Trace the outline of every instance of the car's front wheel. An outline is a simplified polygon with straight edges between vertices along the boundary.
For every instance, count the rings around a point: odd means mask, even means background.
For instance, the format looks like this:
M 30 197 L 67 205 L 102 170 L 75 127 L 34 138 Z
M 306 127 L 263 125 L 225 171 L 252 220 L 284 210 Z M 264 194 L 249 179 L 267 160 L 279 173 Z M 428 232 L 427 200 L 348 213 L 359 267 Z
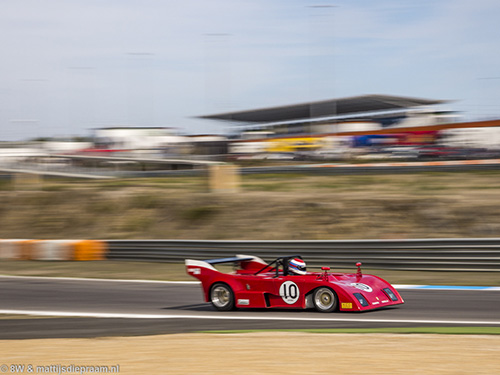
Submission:
M 326 313 L 334 311 L 337 307 L 337 297 L 334 291 L 327 287 L 321 287 L 316 289 L 313 295 L 313 300 L 314 306 L 317 311 Z
M 235 303 L 234 294 L 232 290 L 227 284 L 221 283 L 217 283 L 212 286 L 210 293 L 210 299 L 212 304 L 217 310 L 224 311 L 234 310 Z

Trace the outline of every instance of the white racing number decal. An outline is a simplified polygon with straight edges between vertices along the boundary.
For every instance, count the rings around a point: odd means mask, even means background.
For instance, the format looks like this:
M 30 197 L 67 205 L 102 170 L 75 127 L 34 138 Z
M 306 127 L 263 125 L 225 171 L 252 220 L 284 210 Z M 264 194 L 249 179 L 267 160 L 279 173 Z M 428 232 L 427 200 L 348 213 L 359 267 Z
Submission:
M 279 294 L 282 298 L 285 303 L 289 304 L 294 304 L 298 300 L 300 293 L 298 286 L 293 282 L 291 281 L 287 281 L 280 285 Z
M 374 290 L 371 287 L 365 284 L 361 283 L 351 283 L 351 287 L 352 286 L 363 291 L 367 292 L 371 292 Z

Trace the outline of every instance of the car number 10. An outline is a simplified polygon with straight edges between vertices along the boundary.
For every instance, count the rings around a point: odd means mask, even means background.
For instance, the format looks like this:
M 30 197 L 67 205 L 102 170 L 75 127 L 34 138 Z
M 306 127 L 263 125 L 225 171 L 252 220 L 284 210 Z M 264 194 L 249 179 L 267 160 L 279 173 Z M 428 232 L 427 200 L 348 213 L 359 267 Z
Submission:
M 298 300 L 300 293 L 298 286 L 293 282 L 291 281 L 287 281 L 280 285 L 279 294 L 282 298 L 285 303 L 289 304 L 294 304 Z

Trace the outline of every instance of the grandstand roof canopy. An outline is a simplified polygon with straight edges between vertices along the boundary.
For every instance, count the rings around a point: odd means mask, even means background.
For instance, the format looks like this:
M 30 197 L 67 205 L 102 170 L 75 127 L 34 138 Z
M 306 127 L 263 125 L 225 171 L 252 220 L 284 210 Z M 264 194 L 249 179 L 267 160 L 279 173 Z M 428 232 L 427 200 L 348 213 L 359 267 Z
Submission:
M 377 94 L 335 99 L 298 104 L 257 109 L 201 116 L 198 118 L 232 121 L 236 121 L 250 123 L 259 123 L 276 122 L 318 118 L 324 117 L 345 116 L 359 113 L 383 111 L 391 111 L 402 110 L 414 107 L 441 104 L 448 101 L 407 97 L 384 95 Z

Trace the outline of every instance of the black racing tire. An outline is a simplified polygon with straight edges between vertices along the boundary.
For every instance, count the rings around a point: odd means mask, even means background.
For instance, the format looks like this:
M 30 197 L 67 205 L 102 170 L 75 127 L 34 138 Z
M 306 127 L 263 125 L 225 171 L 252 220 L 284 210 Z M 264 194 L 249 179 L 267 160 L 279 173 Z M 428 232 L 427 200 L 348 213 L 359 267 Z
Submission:
M 210 300 L 212 304 L 217 310 L 222 311 L 227 311 L 234 310 L 235 306 L 235 302 L 234 293 L 229 285 L 222 283 L 216 283 L 211 287 L 210 292 Z
M 327 313 L 332 312 L 337 309 L 338 303 L 338 299 L 336 294 L 331 288 L 325 287 L 319 287 L 314 291 L 313 296 L 313 303 L 315 308 L 318 312 Z

